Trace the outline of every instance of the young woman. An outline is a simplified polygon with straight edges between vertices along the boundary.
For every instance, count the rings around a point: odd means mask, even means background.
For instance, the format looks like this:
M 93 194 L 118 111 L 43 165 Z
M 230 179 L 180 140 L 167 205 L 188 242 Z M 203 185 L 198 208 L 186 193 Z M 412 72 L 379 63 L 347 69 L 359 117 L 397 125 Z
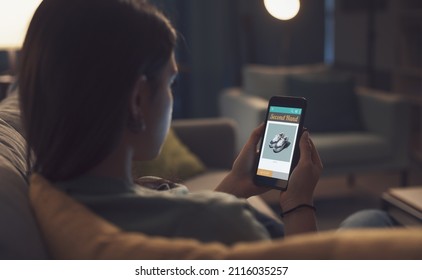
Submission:
M 36 12 L 31 23 L 23 46 L 19 76 L 20 99 L 24 126 L 28 143 L 28 154 L 33 156 L 32 171 L 40 174 L 64 191 L 89 207 L 95 212 L 126 230 L 139 231 L 152 235 L 195 238 L 202 241 L 218 241 L 228 244 L 243 241 L 266 239 L 270 237 L 268 230 L 258 221 L 244 199 L 268 190 L 252 184 L 252 167 L 256 153 L 256 148 L 263 131 L 263 125 L 255 130 L 234 164 L 232 170 L 213 192 L 191 194 L 182 186 L 170 187 L 165 191 L 156 191 L 164 185 L 171 186 L 162 180 L 134 183 L 131 178 L 131 163 L 133 159 L 142 160 L 152 159 L 158 155 L 170 125 L 172 109 L 172 97 L 171 86 L 177 74 L 177 67 L 174 55 L 176 32 L 167 18 L 144 0 L 44 0 Z M 314 189 L 323 166 L 307 131 L 300 140 L 301 158 L 291 177 L 290 188 L 280 195 L 280 205 L 283 211 L 290 210 L 301 204 L 312 205 Z M 316 230 L 316 223 L 313 208 L 301 207 L 284 217 L 285 235 Z

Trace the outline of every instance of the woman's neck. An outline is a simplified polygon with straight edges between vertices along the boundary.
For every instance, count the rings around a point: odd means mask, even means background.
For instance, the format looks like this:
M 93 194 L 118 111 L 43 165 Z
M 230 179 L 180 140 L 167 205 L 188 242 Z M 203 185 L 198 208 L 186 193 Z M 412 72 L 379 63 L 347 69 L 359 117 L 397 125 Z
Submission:
M 99 164 L 91 170 L 88 174 L 100 177 L 116 178 L 124 181 L 129 184 L 133 183 L 131 172 L 132 166 L 132 156 L 133 152 L 125 145 L 121 144 Z

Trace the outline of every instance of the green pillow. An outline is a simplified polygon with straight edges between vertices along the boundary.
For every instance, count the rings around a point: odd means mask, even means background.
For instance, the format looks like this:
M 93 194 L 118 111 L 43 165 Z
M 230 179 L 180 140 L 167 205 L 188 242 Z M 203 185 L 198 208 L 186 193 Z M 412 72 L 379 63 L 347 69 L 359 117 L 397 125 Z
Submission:
M 312 132 L 334 132 L 357 131 L 362 129 L 359 113 L 358 102 L 355 92 L 355 81 L 350 75 L 341 73 L 329 72 L 324 73 L 320 73 L 297 75 L 292 75 L 287 78 L 287 91 L 289 95 L 307 98 L 308 104 L 305 120 L 305 126 Z
M 205 166 L 198 157 L 191 152 L 179 139 L 172 129 L 170 129 L 160 154 L 156 159 L 149 161 L 142 162 L 140 161 L 134 161 L 132 165 L 132 175 L 134 179 L 144 176 L 155 176 L 167 179 L 176 182 L 190 178 L 205 171 Z

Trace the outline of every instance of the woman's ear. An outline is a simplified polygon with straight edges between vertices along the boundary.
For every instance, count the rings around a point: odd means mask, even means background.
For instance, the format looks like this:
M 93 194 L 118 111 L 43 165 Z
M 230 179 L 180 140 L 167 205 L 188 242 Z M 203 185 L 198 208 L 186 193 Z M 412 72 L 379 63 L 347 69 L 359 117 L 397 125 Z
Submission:
M 147 104 L 147 99 L 149 98 L 150 92 L 150 87 L 149 87 L 147 79 L 145 75 L 141 75 L 136 82 L 131 94 L 130 101 L 130 114 L 131 118 L 135 120 L 139 120 L 143 117 L 143 113 L 145 109 L 145 105 Z
M 129 111 L 130 109 L 129 116 L 129 128 L 132 132 L 137 133 L 143 131 L 145 131 L 146 127 L 145 120 L 145 113 L 147 109 L 149 96 L 150 96 L 150 88 L 146 76 L 142 75 L 137 80 L 131 94 L 130 98 Z

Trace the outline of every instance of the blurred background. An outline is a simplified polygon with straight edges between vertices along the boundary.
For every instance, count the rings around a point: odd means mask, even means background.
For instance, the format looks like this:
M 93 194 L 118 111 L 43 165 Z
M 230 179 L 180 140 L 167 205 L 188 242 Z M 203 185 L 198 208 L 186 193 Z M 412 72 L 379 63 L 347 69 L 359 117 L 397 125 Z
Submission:
M 300 9 L 296 16 L 289 20 L 279 20 L 270 15 L 266 9 L 263 0 L 216 0 L 208 1 L 186 0 L 149 0 L 159 7 L 170 17 L 180 34 L 177 56 L 181 71 L 178 87 L 175 92 L 176 100 L 174 118 L 209 117 L 218 115 L 217 95 L 223 88 L 242 85 L 242 67 L 247 64 L 280 65 L 308 64 L 325 62 L 351 71 L 358 75 L 360 84 L 387 90 L 395 89 L 407 93 L 420 93 L 422 88 L 422 53 L 422 1 L 416 0 L 300 0 Z M 13 66 L 8 58 L 8 50 L 18 50 L 29 15 L 41 0 L 0 0 L 0 72 L 4 74 Z M 13 38 L 7 39 L 12 34 Z
M 422 163 L 422 112 L 422 0 L 274 0 L 280 2 L 297 2 L 301 5 L 291 19 L 280 20 L 271 15 L 264 2 L 273 2 L 260 0 L 149 0 L 160 8 L 173 22 L 179 33 L 177 56 L 180 73 L 175 91 L 174 119 L 221 117 L 220 95 L 224 89 L 245 86 L 244 70 L 247 65 L 256 65 L 276 67 L 322 64 L 349 73 L 353 76 L 357 86 L 363 86 L 402 98 L 410 107 L 410 118 L 402 121 L 409 124 L 411 133 L 408 151 L 411 159 L 409 183 L 422 185 L 421 167 Z M 387 187 L 400 184 L 396 175 L 385 171 L 357 178 L 353 188 L 343 177 L 331 177 L 324 179 L 318 192 L 319 198 L 320 215 L 333 218 L 336 222 L 328 221 L 326 228 L 332 227 L 341 217 L 356 210 L 377 205 L 380 195 Z M 29 19 L 41 0 L 0 0 L 0 99 L 5 96 L 7 88 L 15 78 L 19 51 Z M 333 213 L 341 204 L 343 211 Z
M 180 87 L 176 94 L 180 101 L 175 109 L 175 117 L 198 117 L 218 115 L 217 96 L 221 89 L 232 86 L 241 85 L 241 69 L 244 64 L 289 65 L 308 64 L 325 62 L 351 71 L 358 75 L 360 84 L 387 90 L 400 89 L 404 88 L 397 79 L 409 80 L 405 93 L 421 93 L 422 63 L 422 29 L 422 2 L 417 0 L 301 0 L 299 13 L 290 20 L 281 21 L 271 16 L 266 9 L 262 0 L 220 0 L 206 1 L 184 0 L 155 0 L 154 2 L 168 14 L 181 34 L 178 57 L 182 72 Z

